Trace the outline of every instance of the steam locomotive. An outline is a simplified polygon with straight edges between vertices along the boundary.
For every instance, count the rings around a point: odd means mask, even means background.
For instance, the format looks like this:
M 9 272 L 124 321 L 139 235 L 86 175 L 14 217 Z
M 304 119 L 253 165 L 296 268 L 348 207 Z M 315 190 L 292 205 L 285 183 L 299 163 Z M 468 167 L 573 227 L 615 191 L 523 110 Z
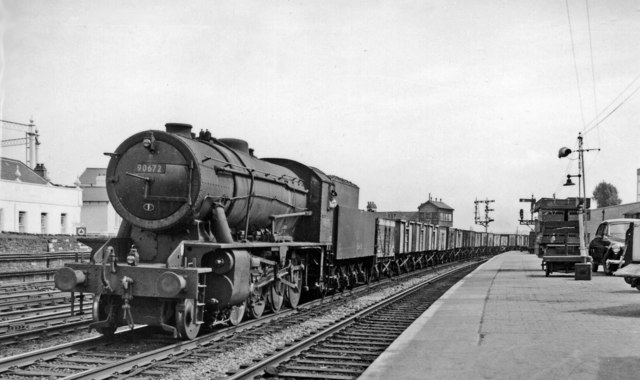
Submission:
M 470 257 L 509 244 L 527 246 L 520 236 L 504 236 L 443 228 L 427 224 L 382 217 L 377 213 L 358 210 L 359 188 L 355 184 L 295 161 L 281 158 L 258 159 L 245 141 L 236 139 L 214 139 L 208 131 L 195 136 L 188 124 L 166 123 L 166 131 L 150 130 L 137 133 L 125 140 L 110 156 L 106 183 L 109 200 L 123 220 L 119 232 L 93 253 L 90 262 L 69 263 L 55 274 L 56 287 L 64 291 L 93 294 L 93 328 L 102 334 L 111 335 L 119 326 L 141 324 L 158 326 L 182 339 L 194 339 L 203 325 L 222 323 L 238 324 L 244 317 L 259 318 L 267 309 L 276 312 L 286 305 L 295 308 L 304 297 L 347 288 L 379 277 L 455 259 Z

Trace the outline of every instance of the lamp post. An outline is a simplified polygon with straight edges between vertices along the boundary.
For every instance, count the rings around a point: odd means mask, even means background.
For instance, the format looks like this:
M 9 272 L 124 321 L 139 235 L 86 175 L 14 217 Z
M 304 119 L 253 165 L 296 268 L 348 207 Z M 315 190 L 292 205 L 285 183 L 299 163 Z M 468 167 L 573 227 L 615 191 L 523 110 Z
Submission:
M 586 185 L 583 153 L 592 150 L 601 150 L 599 149 L 583 149 L 583 138 L 580 132 L 578 138 L 578 154 L 579 174 L 575 175 L 567 175 L 567 182 L 563 185 L 568 186 L 575 185 L 571 180 L 572 177 L 578 178 L 579 196 L 578 214 L 580 254 L 583 259 L 583 263 L 587 263 L 587 250 L 585 240 L 586 240 L 585 223 L 584 219 L 586 203 Z M 572 153 L 572 150 L 566 147 L 561 147 L 557 156 L 561 158 L 565 157 Z
M 575 175 L 567 175 L 567 181 L 563 186 L 572 186 L 576 185 L 571 181 L 571 178 L 578 177 L 579 202 L 578 206 L 579 238 L 579 246 L 580 254 L 583 258 L 587 256 L 585 240 L 584 225 L 584 208 L 586 205 L 586 197 L 583 197 L 583 193 L 584 184 L 581 180 L 581 178 L 585 178 L 580 174 Z M 584 194 L 586 194 L 585 190 Z

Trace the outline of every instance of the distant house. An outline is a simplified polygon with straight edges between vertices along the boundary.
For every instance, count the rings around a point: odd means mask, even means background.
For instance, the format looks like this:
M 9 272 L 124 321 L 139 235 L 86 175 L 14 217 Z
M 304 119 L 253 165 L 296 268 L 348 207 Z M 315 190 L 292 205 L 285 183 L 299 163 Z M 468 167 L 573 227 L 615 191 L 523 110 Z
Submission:
M 384 212 L 380 211 L 376 213 L 385 218 L 394 219 L 402 219 L 412 221 L 416 221 L 435 225 L 453 227 L 453 208 L 442 202 L 442 200 L 430 199 L 419 206 L 417 212 L 413 211 L 409 212 L 405 211 L 388 211 Z
M 87 234 L 99 234 L 114 235 L 117 233 L 122 220 L 110 203 L 106 189 L 106 168 L 87 168 L 79 178 L 80 186 L 82 189 L 82 207 L 81 220 L 86 229 Z
M 418 207 L 418 221 L 425 223 L 430 223 L 436 225 L 451 227 L 453 226 L 453 213 L 454 209 L 441 201 L 443 200 L 430 199 Z
M 75 228 L 80 226 L 82 199 L 82 190 L 76 186 L 64 186 L 51 183 L 47 178 L 47 171 L 43 164 L 37 164 L 35 169 L 32 169 L 21 161 L 2 157 L 0 163 L 0 230 L 8 232 L 17 232 L 39 234 L 75 234 Z

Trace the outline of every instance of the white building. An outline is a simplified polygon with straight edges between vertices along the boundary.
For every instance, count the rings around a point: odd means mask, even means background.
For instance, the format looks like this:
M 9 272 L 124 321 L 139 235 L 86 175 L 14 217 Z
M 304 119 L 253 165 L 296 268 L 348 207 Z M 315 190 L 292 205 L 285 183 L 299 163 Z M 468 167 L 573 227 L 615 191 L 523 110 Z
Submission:
M 42 164 L 38 164 L 35 171 L 20 161 L 8 158 L 0 158 L 0 231 L 19 232 L 39 234 L 75 234 L 75 228 L 81 225 L 82 190 L 75 186 L 65 186 L 52 184 L 46 177 L 46 170 Z
M 82 198 L 82 208 L 81 219 L 86 229 L 87 234 L 116 235 L 122 220 L 110 203 L 108 197 L 106 189 L 106 168 L 87 168 L 79 178 L 81 187 L 83 191 Z

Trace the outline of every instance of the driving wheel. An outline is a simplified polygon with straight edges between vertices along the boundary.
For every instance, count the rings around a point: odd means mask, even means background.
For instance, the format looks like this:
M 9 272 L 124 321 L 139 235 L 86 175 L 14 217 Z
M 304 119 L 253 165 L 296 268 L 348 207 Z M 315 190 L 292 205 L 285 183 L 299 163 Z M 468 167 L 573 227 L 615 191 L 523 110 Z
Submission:
M 293 271 L 293 277 L 288 280 L 293 283 L 297 284 L 297 290 L 287 286 L 285 293 L 287 305 L 292 308 L 296 308 L 298 305 L 301 297 L 302 285 L 302 275 L 301 271 Z
M 249 298 L 248 304 L 246 310 L 247 315 L 251 318 L 257 319 L 260 318 L 264 311 L 267 303 L 266 298 L 264 294 L 264 287 L 259 288 L 254 288 L 254 289 Z
M 268 287 L 267 297 L 269 306 L 274 313 L 279 311 L 282 307 L 284 299 L 284 291 L 282 283 L 280 281 L 276 281 L 271 283 Z

